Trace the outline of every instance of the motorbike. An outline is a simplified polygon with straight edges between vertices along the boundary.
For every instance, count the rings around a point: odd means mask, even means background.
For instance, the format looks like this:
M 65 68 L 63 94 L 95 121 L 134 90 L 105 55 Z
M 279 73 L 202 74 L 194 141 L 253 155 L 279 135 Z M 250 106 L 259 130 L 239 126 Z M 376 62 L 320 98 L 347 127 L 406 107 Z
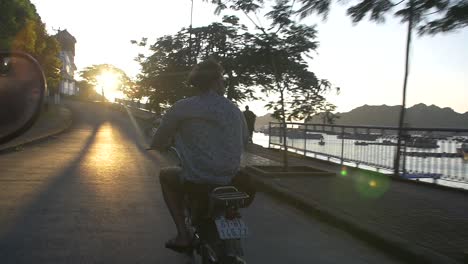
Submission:
M 192 237 L 191 250 L 187 254 L 193 263 L 197 263 L 197 258 L 203 264 L 225 264 L 246 263 L 242 258 L 244 254 L 241 241 L 249 236 L 249 230 L 241 214 L 240 210 L 249 206 L 253 198 L 245 192 L 241 191 L 234 185 L 227 185 L 223 186 L 206 184 L 199 184 L 187 183 L 184 200 L 185 208 L 185 223 Z M 179 157 L 177 150 L 172 147 L 170 149 Z

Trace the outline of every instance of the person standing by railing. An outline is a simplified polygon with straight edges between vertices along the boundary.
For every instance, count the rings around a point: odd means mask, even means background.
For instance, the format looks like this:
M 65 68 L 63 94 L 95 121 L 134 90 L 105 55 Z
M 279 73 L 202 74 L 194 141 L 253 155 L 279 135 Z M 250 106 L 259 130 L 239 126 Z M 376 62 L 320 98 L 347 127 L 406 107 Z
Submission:
M 244 116 L 246 121 L 249 132 L 249 142 L 252 143 L 253 143 L 253 133 L 256 119 L 256 115 L 251 111 L 249 110 L 249 106 L 245 106 Z

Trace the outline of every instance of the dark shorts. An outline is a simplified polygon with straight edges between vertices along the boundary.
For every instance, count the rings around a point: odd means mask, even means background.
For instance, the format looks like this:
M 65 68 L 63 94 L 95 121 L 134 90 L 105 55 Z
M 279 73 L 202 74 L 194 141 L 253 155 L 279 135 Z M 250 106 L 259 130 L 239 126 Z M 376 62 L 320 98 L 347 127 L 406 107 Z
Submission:
M 161 169 L 159 177 L 160 181 L 160 183 L 165 185 L 170 188 L 170 189 L 178 192 L 183 191 L 183 182 L 180 176 L 181 171 L 181 167 L 168 167 Z

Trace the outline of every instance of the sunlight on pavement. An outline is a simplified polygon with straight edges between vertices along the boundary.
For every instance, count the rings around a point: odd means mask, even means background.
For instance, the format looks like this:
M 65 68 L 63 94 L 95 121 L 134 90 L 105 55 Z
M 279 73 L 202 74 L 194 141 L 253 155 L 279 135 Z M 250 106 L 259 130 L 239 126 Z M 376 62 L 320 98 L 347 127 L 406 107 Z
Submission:
M 85 180 L 93 182 L 91 185 L 99 195 L 108 196 L 114 196 L 123 193 L 124 191 L 118 183 L 118 178 L 122 176 L 122 172 L 126 171 L 134 165 L 133 158 L 129 153 L 131 153 L 120 143 L 125 141 L 119 131 L 108 122 L 105 122 L 97 132 L 95 142 L 90 148 L 89 152 L 84 159 L 82 166 L 80 166 L 80 171 L 83 171 L 82 176 Z
M 91 153 L 94 159 L 93 161 L 98 164 L 106 163 L 106 161 L 113 161 L 109 158 L 111 157 L 112 146 L 111 146 L 114 142 L 114 140 L 112 128 L 108 123 L 105 123 L 99 130 L 96 137 L 96 143 L 94 143 L 100 145 L 97 149 L 98 153 Z
M 132 113 L 129 109 L 128 107 L 124 106 L 130 120 L 133 127 L 137 133 L 139 142 L 144 142 L 146 141 L 144 135 L 144 134 L 141 129 Z

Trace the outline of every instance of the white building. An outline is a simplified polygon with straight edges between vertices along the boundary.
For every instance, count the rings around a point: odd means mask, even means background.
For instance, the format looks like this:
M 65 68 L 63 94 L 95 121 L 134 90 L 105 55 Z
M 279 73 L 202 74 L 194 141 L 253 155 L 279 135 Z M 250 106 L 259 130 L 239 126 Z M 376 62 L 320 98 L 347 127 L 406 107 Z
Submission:
M 69 95 L 74 95 L 78 94 L 79 90 L 74 79 L 74 74 L 77 68 L 74 62 L 75 53 L 75 49 L 76 39 L 66 30 L 59 30 L 55 36 L 58 42 L 60 43 L 61 49 L 59 56 L 62 62 L 62 68 L 61 70 L 62 80 L 59 86 L 59 90 L 60 94 Z

